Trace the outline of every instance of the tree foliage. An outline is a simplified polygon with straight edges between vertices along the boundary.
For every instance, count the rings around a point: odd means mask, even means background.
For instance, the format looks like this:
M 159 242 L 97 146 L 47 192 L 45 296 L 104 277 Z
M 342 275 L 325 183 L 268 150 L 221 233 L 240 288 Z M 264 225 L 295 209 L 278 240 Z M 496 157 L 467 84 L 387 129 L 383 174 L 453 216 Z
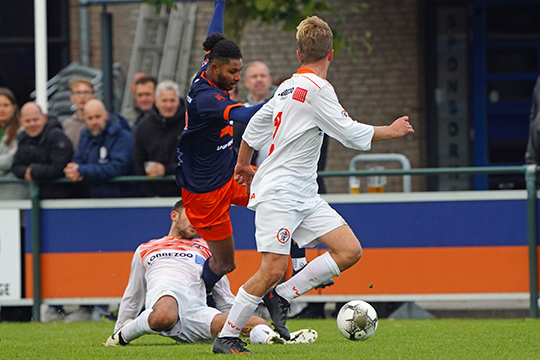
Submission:
M 339 12 L 334 9 L 329 0 L 227 0 L 226 4 L 225 21 L 226 36 L 239 42 L 247 25 L 253 22 L 260 22 L 267 25 L 281 24 L 283 30 L 287 32 L 294 31 L 297 25 L 304 19 L 309 16 L 316 14 L 329 14 L 337 24 L 343 23 L 343 19 Z M 353 40 L 359 41 L 366 48 L 368 52 L 371 52 L 371 46 L 369 43 L 370 32 L 366 32 L 360 36 L 355 35 L 353 39 L 346 39 L 341 32 L 333 29 L 334 35 L 334 49 L 338 52 L 344 47 L 351 58 L 355 58 L 356 50 Z M 176 8 L 174 0 L 142 0 L 155 7 L 158 13 L 164 5 L 166 8 Z M 368 8 L 370 5 L 363 1 L 358 3 L 358 6 L 353 6 L 348 10 L 353 12 Z
M 339 14 L 334 10 L 328 1 L 324 0 L 227 0 L 226 28 L 229 36 L 237 40 L 241 38 L 246 25 L 252 22 L 260 22 L 268 25 L 281 24 L 284 31 L 293 31 L 300 22 L 305 18 L 314 14 L 329 13 L 338 18 Z

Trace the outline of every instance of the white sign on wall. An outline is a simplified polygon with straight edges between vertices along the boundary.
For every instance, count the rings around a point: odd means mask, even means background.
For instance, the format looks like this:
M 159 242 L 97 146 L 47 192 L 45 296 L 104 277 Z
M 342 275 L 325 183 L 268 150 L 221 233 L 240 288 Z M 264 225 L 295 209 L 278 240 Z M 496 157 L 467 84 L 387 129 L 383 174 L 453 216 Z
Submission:
M 21 299 L 21 247 L 20 224 L 20 209 L 0 209 L 0 303 L 5 300 L 17 300 Z

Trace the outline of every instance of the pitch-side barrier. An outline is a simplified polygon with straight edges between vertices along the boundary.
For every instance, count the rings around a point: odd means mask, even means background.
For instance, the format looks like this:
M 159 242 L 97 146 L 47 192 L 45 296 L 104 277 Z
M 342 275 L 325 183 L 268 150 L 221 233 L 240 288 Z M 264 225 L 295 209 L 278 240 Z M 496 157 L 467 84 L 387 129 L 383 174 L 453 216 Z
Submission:
M 302 301 L 338 302 L 359 298 L 371 301 L 480 300 L 505 300 L 530 299 L 530 317 L 538 318 L 538 224 L 536 180 L 536 165 L 528 166 L 346 171 L 318 173 L 323 177 L 465 174 L 522 173 L 526 177 L 527 190 L 389 193 L 357 194 L 328 194 L 323 196 L 345 219 L 361 241 L 364 251 L 362 260 L 339 277 L 333 287 L 309 292 L 301 297 Z M 0 201 L 0 306 L 32 305 L 33 320 L 40 321 L 40 304 L 92 304 L 118 302 L 127 284 L 132 254 L 138 244 L 165 235 L 169 228 L 169 212 L 176 198 L 38 200 L 38 186 L 30 184 L 31 200 Z M 259 266 L 260 256 L 255 250 L 253 212 L 241 207 L 233 207 L 231 211 L 235 235 L 237 268 L 229 277 L 234 291 L 250 277 Z M 173 177 L 151 179 L 141 176 L 112 178 L 108 182 L 174 181 Z M 308 258 L 312 258 L 325 249 L 308 249 Z M 0 179 L 0 183 L 22 182 L 14 179 Z M 16 261 L 24 250 L 22 263 Z M 26 239 L 21 248 L 21 238 Z

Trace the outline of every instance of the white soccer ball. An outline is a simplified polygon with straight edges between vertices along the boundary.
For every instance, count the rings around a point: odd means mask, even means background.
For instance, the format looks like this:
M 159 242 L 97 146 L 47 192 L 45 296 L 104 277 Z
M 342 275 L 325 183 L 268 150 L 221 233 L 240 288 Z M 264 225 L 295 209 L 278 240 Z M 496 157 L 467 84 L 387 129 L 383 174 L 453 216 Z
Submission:
M 352 300 L 345 304 L 340 310 L 337 316 L 337 326 L 341 333 L 349 340 L 365 340 L 371 337 L 376 331 L 378 324 L 378 316 L 374 308 L 367 302 L 360 300 Z

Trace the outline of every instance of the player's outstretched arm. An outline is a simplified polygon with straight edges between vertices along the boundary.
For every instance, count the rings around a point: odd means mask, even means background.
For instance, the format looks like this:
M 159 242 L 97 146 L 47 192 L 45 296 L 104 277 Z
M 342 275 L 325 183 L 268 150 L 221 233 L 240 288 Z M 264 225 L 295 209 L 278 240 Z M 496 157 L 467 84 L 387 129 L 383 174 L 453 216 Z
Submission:
M 224 18 L 225 0 L 214 0 L 214 9 L 212 17 L 210 21 L 209 26 L 207 32 L 207 36 L 213 33 L 217 33 L 224 34 L 224 28 L 223 24 L 224 22 Z
M 262 103 L 256 105 L 247 107 L 245 106 L 237 106 L 230 109 L 229 115 L 229 119 L 231 120 L 240 122 L 244 124 L 248 123 L 255 113 L 260 110 L 262 106 L 267 103 Z
M 402 137 L 410 133 L 414 133 L 414 130 L 412 126 L 409 121 L 409 116 L 402 116 L 394 121 L 391 125 L 387 126 L 375 126 L 372 140 L 373 142 L 378 141 L 394 139 Z

